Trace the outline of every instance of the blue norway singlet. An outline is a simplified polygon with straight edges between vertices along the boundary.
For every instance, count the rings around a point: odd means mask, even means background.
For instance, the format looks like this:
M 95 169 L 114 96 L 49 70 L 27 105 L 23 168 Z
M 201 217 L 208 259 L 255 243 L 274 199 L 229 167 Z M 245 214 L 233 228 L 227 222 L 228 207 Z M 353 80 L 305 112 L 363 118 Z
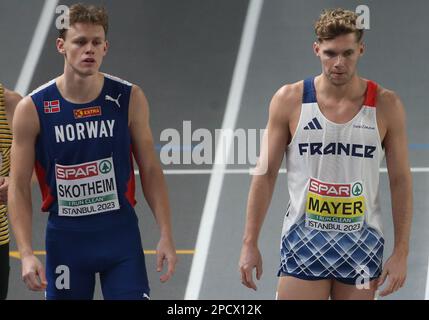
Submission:
M 129 103 L 132 83 L 104 74 L 104 82 L 101 93 L 93 102 L 82 104 L 77 104 L 66 101 L 61 95 L 54 80 L 34 91 L 31 96 L 36 107 L 40 123 L 40 132 L 36 142 L 36 170 L 43 197 L 42 210 L 50 212 L 46 235 L 46 275 L 48 283 L 46 294 L 46 299 L 92 299 L 94 294 L 95 276 L 99 274 L 102 292 L 105 299 L 148 299 L 150 291 L 141 241 L 136 215 L 133 208 L 136 202 L 134 197 L 135 183 L 133 166 L 131 137 L 128 125 Z M 67 286 L 58 281 L 58 267 L 67 269 Z
M 61 95 L 54 79 L 31 93 L 31 97 L 37 109 L 40 123 L 40 133 L 36 142 L 36 171 L 43 197 L 42 210 L 50 212 L 48 225 L 64 229 L 89 230 L 97 230 L 138 221 L 133 208 L 135 204 L 135 182 L 132 157 L 132 146 L 128 123 L 128 110 L 132 84 L 120 79 L 104 74 L 104 84 L 100 94 L 92 103 L 76 104 L 65 100 Z

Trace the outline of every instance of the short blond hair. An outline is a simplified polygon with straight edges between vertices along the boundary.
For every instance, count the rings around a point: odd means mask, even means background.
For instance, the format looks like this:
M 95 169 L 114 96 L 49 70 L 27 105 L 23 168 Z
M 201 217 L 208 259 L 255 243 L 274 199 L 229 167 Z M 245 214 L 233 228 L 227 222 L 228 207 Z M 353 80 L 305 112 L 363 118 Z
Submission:
M 346 10 L 341 8 L 332 9 L 324 10 L 315 24 L 315 31 L 318 41 L 321 42 L 325 40 L 330 40 L 335 38 L 338 36 L 353 33 L 356 35 L 357 42 L 361 42 L 363 35 L 363 28 L 358 28 L 357 23 L 358 16 L 354 11 Z
M 72 5 L 69 9 L 69 22 L 70 26 L 71 26 L 77 23 L 88 23 L 102 26 L 104 30 L 106 35 L 108 30 L 108 16 L 107 11 L 104 7 L 100 7 L 92 5 L 88 5 L 80 3 Z M 65 39 L 67 29 L 59 29 L 59 38 Z

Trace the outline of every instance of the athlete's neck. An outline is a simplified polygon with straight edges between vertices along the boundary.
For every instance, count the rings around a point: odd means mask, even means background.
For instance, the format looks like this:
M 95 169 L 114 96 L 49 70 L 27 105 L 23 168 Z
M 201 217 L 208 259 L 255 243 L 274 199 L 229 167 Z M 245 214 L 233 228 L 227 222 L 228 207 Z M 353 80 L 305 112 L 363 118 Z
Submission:
M 348 82 L 343 85 L 333 85 L 323 73 L 315 78 L 315 83 L 317 94 L 330 99 L 337 100 L 353 100 L 362 96 L 362 94 L 366 89 L 366 85 L 365 80 L 362 79 L 355 74 Z
M 102 89 L 104 82 L 104 75 L 99 72 L 93 75 L 85 76 L 81 76 L 75 73 L 64 72 L 61 76 L 57 78 L 56 83 L 59 90 L 63 98 L 71 102 L 81 104 L 87 103 L 92 101 L 96 99 L 99 95 Z

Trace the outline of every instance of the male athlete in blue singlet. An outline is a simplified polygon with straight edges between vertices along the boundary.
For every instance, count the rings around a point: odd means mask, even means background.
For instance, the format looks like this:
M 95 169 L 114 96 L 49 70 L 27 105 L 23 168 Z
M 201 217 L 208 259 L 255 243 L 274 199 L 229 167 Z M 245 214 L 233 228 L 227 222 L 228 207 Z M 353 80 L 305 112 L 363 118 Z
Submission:
M 35 90 L 18 105 L 13 123 L 15 139 L 12 149 L 12 161 L 9 205 L 11 220 L 22 260 L 22 277 L 28 288 L 32 290 L 46 290 L 46 299 L 93 299 L 95 276 L 99 272 L 104 299 L 148 299 L 150 295 L 144 257 L 136 215 L 133 207 L 136 203 L 133 158 L 136 160 L 144 193 L 160 228 L 161 237 L 157 249 L 157 271 L 161 272 L 165 259 L 168 264 L 168 272 L 160 277 L 163 283 L 171 277 L 175 269 L 176 257 L 170 222 L 170 212 L 166 184 L 154 148 L 149 122 L 148 104 L 141 89 L 123 80 L 99 72 L 100 65 L 107 52 L 107 12 L 102 8 L 84 5 L 73 5 L 70 9 L 70 29 L 61 30 L 57 43 L 57 49 L 65 58 L 64 74 Z M 34 256 L 31 241 L 31 213 L 30 179 L 34 165 L 43 197 L 42 210 L 50 212 L 46 234 L 46 273 L 40 261 Z
M 317 22 L 315 28 L 317 39 L 314 45 L 314 53 L 321 59 L 322 71 L 320 75 L 281 88 L 272 99 L 267 128 L 268 142 L 262 149 L 261 159 L 267 159 L 268 163 L 261 163 L 268 168 L 267 174 L 254 177 L 249 195 L 247 220 L 239 265 L 243 285 L 256 290 L 252 270 L 256 267 L 256 278 L 260 279 L 262 272 L 262 261 L 257 243 L 259 234 L 273 191 L 275 182 L 285 151 L 290 201 L 284 220 L 281 244 L 281 257 L 277 295 L 279 299 L 373 299 L 377 288 L 388 279 L 387 285 L 379 295 L 384 296 L 398 290 L 405 283 L 412 211 L 412 185 L 408 157 L 404 107 L 395 93 L 358 76 L 356 66 L 364 51 L 362 40 L 363 32 L 356 24 L 357 16 L 354 12 L 341 9 L 326 10 Z M 392 254 L 382 269 L 384 242 L 381 221 L 381 210 L 379 202 L 379 169 L 385 154 L 390 182 L 395 245 Z

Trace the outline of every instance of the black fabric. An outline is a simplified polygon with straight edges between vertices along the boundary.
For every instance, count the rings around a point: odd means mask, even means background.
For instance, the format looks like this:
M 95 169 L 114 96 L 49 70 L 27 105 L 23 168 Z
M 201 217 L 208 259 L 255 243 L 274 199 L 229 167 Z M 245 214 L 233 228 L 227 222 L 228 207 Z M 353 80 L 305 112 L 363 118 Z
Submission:
M 5 300 L 7 296 L 8 290 L 9 274 L 10 270 L 9 259 L 9 244 L 5 244 L 0 246 L 0 300 Z

